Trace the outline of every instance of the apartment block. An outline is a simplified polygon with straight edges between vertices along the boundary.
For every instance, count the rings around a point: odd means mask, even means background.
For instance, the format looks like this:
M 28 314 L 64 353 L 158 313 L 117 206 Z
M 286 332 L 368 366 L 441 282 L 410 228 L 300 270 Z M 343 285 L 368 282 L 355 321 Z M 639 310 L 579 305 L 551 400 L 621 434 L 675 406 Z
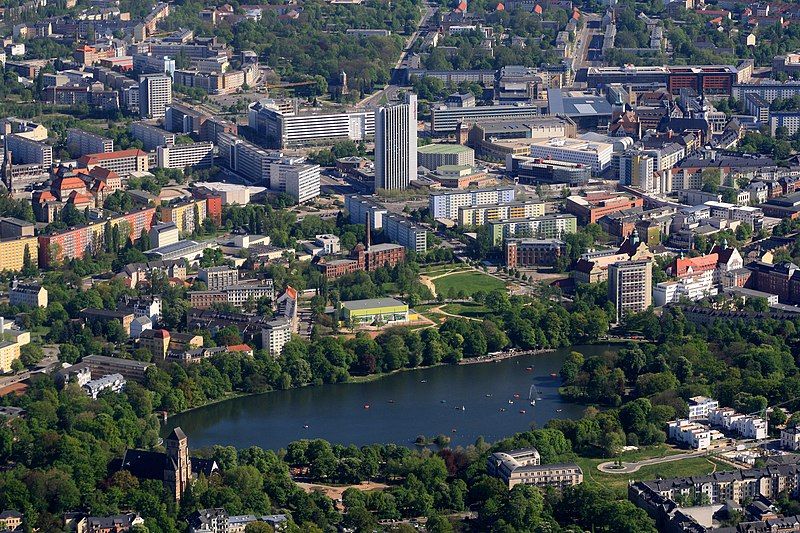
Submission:
M 32 235 L 25 237 L 4 239 L 0 240 L 0 271 L 13 271 L 17 272 L 23 269 L 26 250 L 35 265 L 38 261 L 38 239 Z
M 219 266 L 204 268 L 200 268 L 198 272 L 198 279 L 206 283 L 207 289 L 215 291 L 221 290 L 238 283 L 239 279 L 239 274 L 238 269 L 223 265 Z
M 412 251 L 419 253 L 425 253 L 427 250 L 427 230 L 422 226 L 405 217 L 395 214 L 390 214 L 383 217 L 384 232 L 390 241 L 397 243 Z
M 304 203 L 320 195 L 320 165 L 306 163 L 304 158 L 294 158 L 284 157 L 279 160 L 270 164 L 269 177 L 269 188 L 274 191 L 286 193 L 299 203 Z
M 112 139 L 74 128 L 70 128 L 67 132 L 67 148 L 74 157 L 80 157 L 87 154 L 102 153 L 113 152 L 114 143 Z
M 82 168 L 86 168 L 90 170 L 98 166 L 117 173 L 121 177 L 126 177 L 135 172 L 145 172 L 149 170 L 149 162 L 147 153 L 138 149 L 123 150 L 105 153 L 86 154 L 78 159 L 78 166 Z
M 197 225 L 202 223 L 207 216 L 207 204 L 205 199 L 199 200 L 190 200 L 179 202 L 175 204 L 161 208 L 161 218 L 162 222 L 173 222 L 177 227 L 180 235 L 189 235 L 196 231 Z
M 139 103 L 140 115 L 144 118 L 165 118 L 166 107 L 172 102 L 172 78 L 168 75 L 160 73 L 158 74 L 148 74 L 140 76 L 139 81 Z
M 555 239 L 514 238 L 505 240 L 504 255 L 506 267 L 511 268 L 554 265 L 560 257 L 566 256 L 566 244 L 563 240 Z
M 6 135 L 6 147 L 12 154 L 12 161 L 16 164 L 39 164 L 45 166 L 50 166 L 53 162 L 53 147 L 48 144 L 30 139 L 17 134 Z
M 639 260 L 637 261 L 624 261 L 613 263 L 608 267 L 608 290 L 609 300 L 615 305 L 617 321 L 628 314 L 642 312 L 652 305 L 652 260 Z
M 487 471 L 489 475 L 500 478 L 510 489 L 519 484 L 530 485 L 542 488 L 551 487 L 562 489 L 579 484 L 583 481 L 583 472 L 577 464 L 554 464 L 542 465 L 538 451 L 534 448 L 525 448 L 503 452 L 497 452 L 490 455 L 487 461 Z
M 292 332 L 291 327 L 291 322 L 285 318 L 281 317 L 267 322 L 262 330 L 262 348 L 269 351 L 270 355 L 276 357 L 280 356 L 286 343 L 290 341 Z
M 255 183 L 269 183 L 270 177 L 271 165 L 279 161 L 281 157 L 280 152 L 268 151 L 228 133 L 221 133 L 217 136 L 219 157 L 222 159 L 224 166 L 250 180 Z
M 515 237 L 532 237 L 541 239 L 560 238 L 565 235 L 577 232 L 577 219 L 574 215 L 566 214 L 552 214 L 538 217 L 502 220 L 489 222 L 491 238 L 496 245 L 501 244 L 504 238 Z
M 710 424 L 738 434 L 741 438 L 761 440 L 768 437 L 768 425 L 767 421 L 759 417 L 741 414 L 730 408 L 717 408 L 709 410 L 708 418 Z
M 543 216 L 545 215 L 545 204 L 541 202 L 524 201 L 473 206 L 463 206 L 458 209 L 458 224 L 462 226 L 481 226 L 489 222 L 520 218 L 529 218 Z
M 16 306 L 39 307 L 47 307 L 48 303 L 48 291 L 42 286 L 38 284 L 23 284 L 14 279 L 9 290 L 9 303 Z
M 473 206 L 513 202 L 515 197 L 514 186 L 466 190 L 446 191 L 431 193 L 429 197 L 429 211 L 434 218 L 444 218 L 452 220 L 458 220 L 458 208 L 466 206 Z
M 195 143 L 178 144 L 169 146 L 159 146 L 156 148 L 157 158 L 157 167 L 162 168 L 179 169 L 183 170 L 187 168 L 210 168 L 213 164 L 214 153 L 213 151 L 214 145 L 210 142 L 197 142 Z
M 134 138 L 142 142 L 144 151 L 154 151 L 157 147 L 170 146 L 175 144 L 175 134 L 160 128 L 141 122 L 132 122 L 129 127 L 129 131 Z

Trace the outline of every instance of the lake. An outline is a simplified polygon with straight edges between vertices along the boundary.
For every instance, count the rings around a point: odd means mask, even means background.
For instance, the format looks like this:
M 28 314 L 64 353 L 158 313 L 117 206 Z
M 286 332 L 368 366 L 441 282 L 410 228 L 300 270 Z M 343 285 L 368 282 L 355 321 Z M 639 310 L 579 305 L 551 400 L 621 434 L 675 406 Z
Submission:
M 431 438 L 441 433 L 452 437 L 451 445 L 470 445 L 480 436 L 491 442 L 534 427 L 541 427 L 552 418 L 579 418 L 585 406 L 563 402 L 557 393 L 561 378 L 550 376 L 558 373 L 567 354 L 574 349 L 589 357 L 615 348 L 608 346 L 579 346 L 544 354 L 525 356 L 494 363 L 440 366 L 399 372 L 370 382 L 337 384 L 280 391 L 231 399 L 173 416 L 164 425 L 164 434 L 179 425 L 189 437 L 191 448 L 198 448 L 218 444 L 245 448 L 253 445 L 276 450 L 295 440 L 321 438 L 333 443 L 362 445 L 374 443 L 393 443 L 410 446 L 419 434 Z M 533 384 L 539 398 L 534 406 L 527 400 Z

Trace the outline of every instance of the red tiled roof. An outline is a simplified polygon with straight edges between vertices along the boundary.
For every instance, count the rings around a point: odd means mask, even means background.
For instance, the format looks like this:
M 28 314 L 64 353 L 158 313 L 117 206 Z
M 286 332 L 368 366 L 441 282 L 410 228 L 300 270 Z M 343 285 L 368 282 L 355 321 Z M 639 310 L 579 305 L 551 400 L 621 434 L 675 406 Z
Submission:
M 228 352 L 248 352 L 252 351 L 252 349 L 249 345 L 245 344 L 237 344 L 239 345 L 235 345 L 227 346 L 227 348 L 226 348 Z
M 146 152 L 139 149 L 130 149 L 125 150 L 103 153 L 88 154 L 81 157 L 78 161 L 78 163 L 84 166 L 104 160 L 117 159 L 125 157 L 134 157 L 147 156 Z

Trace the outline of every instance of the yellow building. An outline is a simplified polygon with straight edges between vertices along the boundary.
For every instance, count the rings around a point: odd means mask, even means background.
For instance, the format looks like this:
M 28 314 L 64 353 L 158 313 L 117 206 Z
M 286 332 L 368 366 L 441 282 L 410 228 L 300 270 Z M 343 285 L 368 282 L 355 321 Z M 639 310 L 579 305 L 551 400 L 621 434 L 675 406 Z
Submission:
M 539 217 L 545 215 L 545 204 L 541 202 L 511 202 L 507 203 L 472 206 L 464 206 L 459 208 L 458 219 L 459 226 L 480 226 L 493 221 L 502 221 L 511 219 Z
M 35 267 L 38 263 L 38 241 L 36 237 L 26 237 L 6 239 L 0 240 L 0 271 L 6 270 L 9 271 L 18 271 L 22 270 L 25 251 L 26 246 L 28 249 L 31 262 Z
M 174 222 L 178 229 L 180 235 L 187 235 L 195 232 L 195 222 L 202 224 L 203 220 L 207 217 L 207 205 L 206 200 L 200 199 L 181 203 L 171 206 L 161 208 L 161 222 Z
M 20 357 L 21 346 L 30 343 L 30 333 L 26 331 L 16 330 L 10 330 L 0 335 L 0 373 L 6 373 L 12 371 L 12 363 Z

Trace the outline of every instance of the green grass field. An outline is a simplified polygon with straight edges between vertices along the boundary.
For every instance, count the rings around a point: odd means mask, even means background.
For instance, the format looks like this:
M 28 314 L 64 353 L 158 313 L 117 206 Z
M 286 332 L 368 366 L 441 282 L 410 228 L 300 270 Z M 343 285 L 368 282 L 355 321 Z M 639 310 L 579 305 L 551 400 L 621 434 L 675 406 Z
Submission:
M 580 457 L 577 462 L 582 469 L 585 483 L 599 483 L 623 493 L 626 489 L 629 481 L 651 480 L 658 478 L 668 478 L 701 475 L 709 474 L 717 470 L 721 471 L 732 470 L 732 466 L 704 457 L 696 457 L 654 465 L 644 466 L 634 473 L 630 474 L 609 474 L 601 472 L 596 468 L 598 464 L 608 461 L 608 459 L 597 459 Z M 665 446 L 658 447 L 623 453 L 621 457 L 623 461 L 630 462 L 648 458 L 661 457 L 681 453 Z
M 489 310 L 481 304 L 469 303 L 464 304 L 460 303 L 450 303 L 452 304 L 447 304 L 442 307 L 443 311 L 451 314 L 474 318 L 483 318 Z
M 441 294 L 447 297 L 450 295 L 451 290 L 455 292 L 463 291 L 466 296 L 470 296 L 474 293 L 480 291 L 489 292 L 498 289 L 505 289 L 505 283 L 498 279 L 476 271 L 470 271 L 462 273 L 453 274 L 432 280 L 436 288 L 437 295 Z

